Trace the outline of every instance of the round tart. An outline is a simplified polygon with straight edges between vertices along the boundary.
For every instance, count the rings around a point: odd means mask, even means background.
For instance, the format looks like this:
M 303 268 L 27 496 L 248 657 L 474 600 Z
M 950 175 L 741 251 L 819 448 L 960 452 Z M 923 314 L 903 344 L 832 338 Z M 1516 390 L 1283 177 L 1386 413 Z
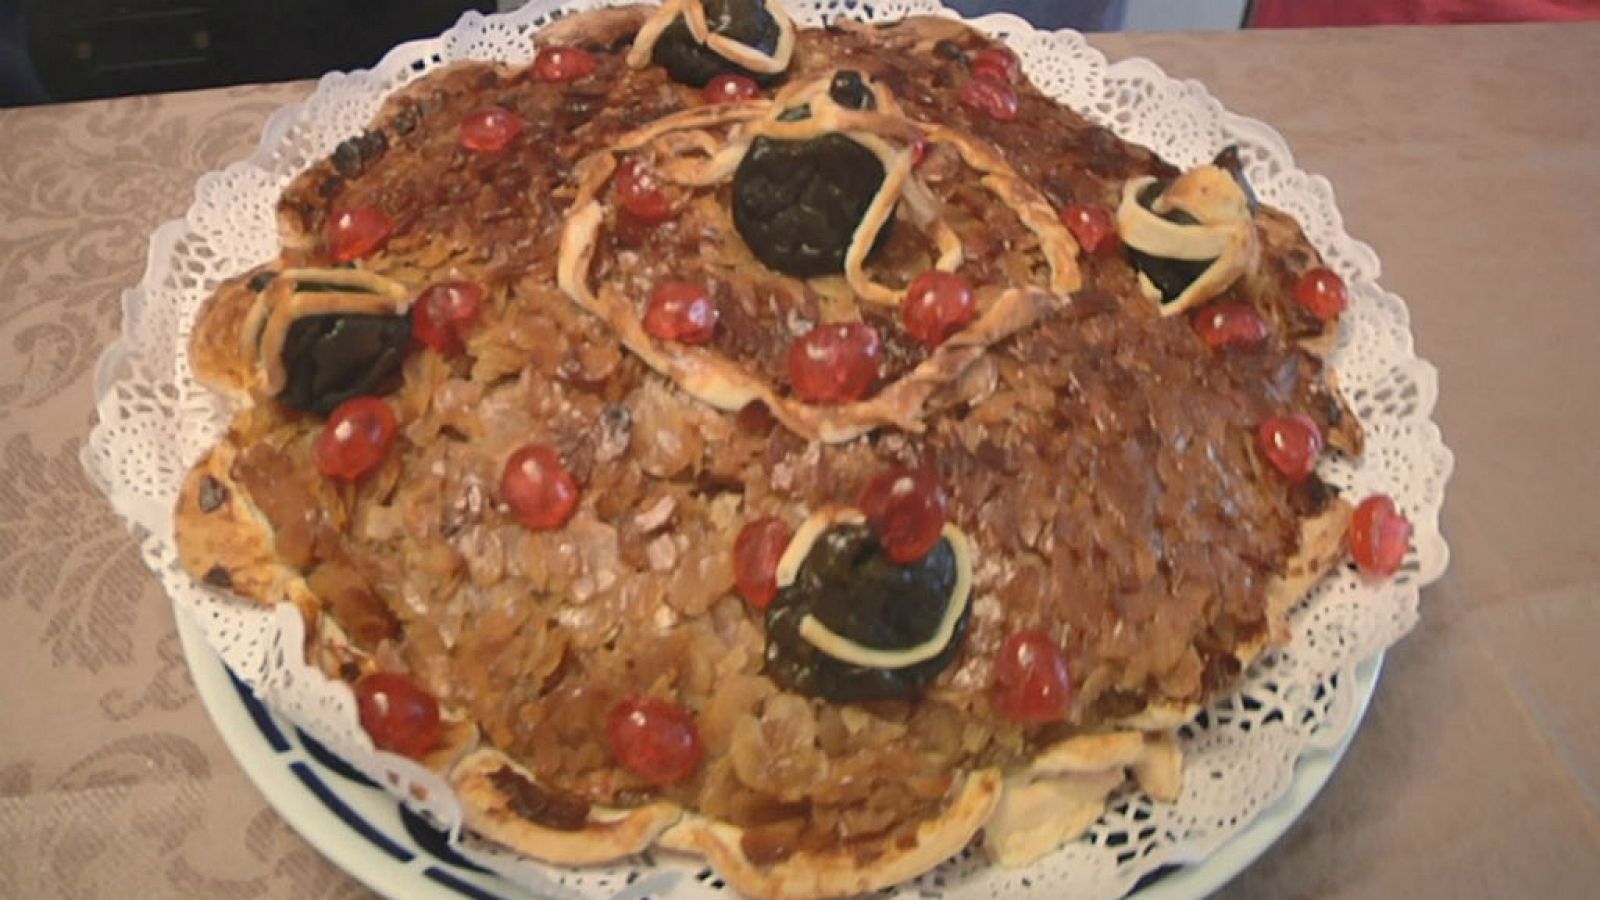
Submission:
M 456 63 L 398 90 L 374 120 L 284 190 L 280 257 L 221 285 L 194 323 L 190 353 L 196 376 L 237 403 L 229 431 L 189 474 L 176 513 L 179 559 L 198 580 L 264 603 L 295 603 L 309 624 L 311 659 L 353 689 L 376 747 L 422 760 L 456 787 L 471 831 L 544 861 L 582 866 L 656 847 L 704 856 L 735 889 L 758 897 L 865 893 L 918 875 L 980 838 L 997 865 L 1025 865 L 1083 832 L 1129 777 L 1157 801 L 1178 795 L 1183 763 L 1173 732 L 1288 632 L 1288 608 L 1344 556 L 1352 506 L 1315 475 L 1323 453 L 1360 454 L 1362 433 L 1325 364 L 1344 298 L 1292 218 L 1257 201 L 1235 153 L 1183 172 L 1039 93 L 1004 46 L 949 19 L 799 29 L 774 0 L 674 0 L 572 15 L 539 32 L 531 66 Z M 1362 518 L 1359 558 L 1380 574 L 1410 533 L 1392 506 Z

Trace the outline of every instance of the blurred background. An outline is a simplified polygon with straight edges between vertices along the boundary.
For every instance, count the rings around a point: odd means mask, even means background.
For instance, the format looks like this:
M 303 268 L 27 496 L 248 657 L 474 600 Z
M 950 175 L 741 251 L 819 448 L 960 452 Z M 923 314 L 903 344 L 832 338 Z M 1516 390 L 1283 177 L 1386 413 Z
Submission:
M 467 10 L 513 9 L 526 0 L 55 0 L 0 0 L 0 106 L 73 100 L 314 77 L 328 70 L 369 67 L 396 43 L 441 32 Z M 1003 10 L 1025 16 L 1038 27 L 1139 31 L 1580 19 L 1600 17 L 1600 0 L 945 0 L 967 16 Z

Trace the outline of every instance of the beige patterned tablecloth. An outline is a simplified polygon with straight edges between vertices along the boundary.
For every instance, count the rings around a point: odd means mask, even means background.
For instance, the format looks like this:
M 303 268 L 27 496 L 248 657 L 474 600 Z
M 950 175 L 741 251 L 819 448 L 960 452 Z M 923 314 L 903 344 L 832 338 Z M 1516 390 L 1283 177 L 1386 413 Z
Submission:
M 1093 40 L 1111 55 L 1149 55 L 1175 75 L 1202 79 L 1229 108 L 1276 124 L 1307 168 L 1334 180 L 1350 232 L 1374 244 L 1385 262 L 1384 284 L 1409 300 L 1420 352 L 1442 370 L 1442 397 L 1436 416 L 1459 460 L 1444 516 L 1455 559 L 1448 575 L 1425 593 L 1420 627 L 1392 653 L 1368 720 L 1324 794 L 1275 849 L 1225 891 L 1247 898 L 1595 896 L 1600 868 L 1600 456 L 1600 24 L 1210 35 L 1122 35 Z M 0 615 L 0 897 L 354 898 L 366 893 L 290 830 L 250 785 L 211 727 L 186 673 L 168 604 L 124 528 L 83 477 L 76 455 L 90 424 L 91 374 L 96 356 L 119 329 L 119 293 L 141 275 L 150 231 L 185 210 L 197 175 L 248 155 L 268 114 L 310 92 L 300 83 L 0 112 Z

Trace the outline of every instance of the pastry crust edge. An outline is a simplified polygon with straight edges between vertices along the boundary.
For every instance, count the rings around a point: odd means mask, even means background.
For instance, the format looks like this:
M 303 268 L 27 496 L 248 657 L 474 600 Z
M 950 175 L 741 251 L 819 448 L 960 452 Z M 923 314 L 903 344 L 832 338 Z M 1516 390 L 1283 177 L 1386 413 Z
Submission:
M 865 862 L 850 849 L 840 848 L 819 853 L 800 852 L 767 867 L 751 861 L 740 846 L 744 829 L 691 814 L 661 836 L 661 847 L 706 858 L 719 875 L 742 894 L 767 900 L 787 900 L 848 895 L 869 892 L 914 878 L 962 850 L 990 819 L 1000 800 L 1003 779 L 998 769 L 980 769 L 967 774 L 940 816 L 920 822 L 908 838 L 886 838 L 871 844 L 881 854 Z
M 538 783 L 531 773 L 496 748 L 482 747 L 466 755 L 450 770 L 448 778 L 461 804 L 464 827 L 490 840 L 551 863 L 580 866 L 610 862 L 647 849 L 684 815 L 681 807 L 664 801 L 626 810 L 592 806 L 587 826 L 572 831 L 543 826 L 512 811 L 510 798 L 492 782 L 491 773 L 507 768 L 530 782 Z

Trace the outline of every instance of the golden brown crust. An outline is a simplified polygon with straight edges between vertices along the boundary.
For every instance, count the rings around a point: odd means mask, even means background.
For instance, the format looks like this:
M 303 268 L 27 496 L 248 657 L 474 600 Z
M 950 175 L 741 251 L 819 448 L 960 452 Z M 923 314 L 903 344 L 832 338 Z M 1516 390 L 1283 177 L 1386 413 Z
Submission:
M 1175 735 L 1170 732 L 1145 734 L 1145 755 L 1131 766 L 1131 770 L 1137 784 L 1154 800 L 1167 803 L 1176 802 L 1182 789 L 1182 751 Z
M 599 9 L 562 17 L 539 29 L 534 36 L 534 42 L 538 47 L 579 46 L 594 44 L 610 47 L 637 34 L 654 11 L 654 7 L 643 5 L 630 5 Z
M 646 849 L 683 815 L 679 806 L 669 803 L 656 803 L 630 810 L 591 809 L 586 825 L 575 830 L 562 830 L 535 823 L 514 811 L 512 799 L 493 781 L 492 774 L 506 768 L 533 783 L 533 776 L 500 751 L 485 747 L 466 755 L 455 767 L 449 778 L 461 801 L 466 826 L 477 833 L 533 857 L 562 865 L 592 865 L 614 861 Z
M 1114 768 L 1046 778 L 1016 775 L 1007 778 L 1001 803 L 985 831 L 984 849 L 992 861 L 1008 868 L 1027 866 L 1081 835 L 1103 814 L 1106 799 L 1126 778 L 1121 768 Z
M 1345 558 L 1347 547 L 1347 535 L 1354 507 L 1342 499 L 1335 499 L 1320 513 L 1301 522 L 1301 534 L 1297 551 L 1286 563 L 1281 573 L 1274 576 L 1267 586 L 1267 606 L 1270 645 L 1287 644 L 1291 636 L 1288 617 L 1290 609 L 1308 594 L 1312 587 Z M 1260 651 L 1256 647 L 1256 653 L 1239 655 L 1242 662 L 1249 663 Z
M 1044 749 L 1035 756 L 1028 768 L 1031 774 L 1083 774 L 1113 768 L 1119 770 L 1132 765 L 1144 755 L 1144 739 L 1141 733 L 1132 730 L 1100 734 L 1084 735 L 1066 739 Z
M 1328 445 L 1353 457 L 1360 457 L 1364 448 L 1364 434 L 1359 421 L 1339 386 L 1337 370 L 1329 368 L 1324 371 L 1324 383 L 1328 394 L 1336 405 L 1338 412 L 1337 422 L 1324 434 Z M 1331 352 L 1335 332 L 1329 331 L 1329 349 L 1325 352 Z
M 1281 573 L 1272 577 L 1266 587 L 1267 628 L 1259 638 L 1236 647 L 1233 654 L 1246 668 L 1269 648 L 1287 645 L 1292 637 L 1288 611 L 1319 581 L 1335 568 L 1345 556 L 1348 529 L 1353 507 L 1341 499 L 1333 499 L 1320 514 L 1303 519 L 1296 552 L 1286 562 Z M 1117 720 L 1120 727 L 1150 733 L 1170 731 L 1192 720 L 1202 707 L 1197 703 L 1180 703 L 1163 699 L 1153 699 L 1140 713 Z
M 1008 773 L 999 806 L 985 829 L 985 850 L 996 863 L 1009 867 L 1026 866 L 1079 836 L 1103 814 L 1108 796 L 1125 781 L 1127 773 L 1132 770 L 1140 786 L 1157 799 L 1174 800 L 1181 785 L 1181 751 L 1171 734 L 1143 734 L 1134 730 L 1070 737 L 1047 748 L 1026 769 Z
M 446 719 L 443 734 L 439 744 L 422 758 L 421 762 L 430 769 L 438 773 L 449 774 L 468 754 L 477 750 L 481 736 L 478 727 L 471 721 L 459 719 L 454 720 Z
M 1255 212 L 1254 223 L 1266 254 L 1281 257 L 1299 257 L 1298 265 L 1285 259 L 1289 273 L 1295 277 L 1318 263 L 1298 222 L 1283 211 L 1264 205 Z M 1338 319 L 1324 322 L 1307 315 L 1298 323 L 1299 327 L 1314 326 L 1314 333 L 1298 338 L 1297 345 L 1318 358 L 1325 359 L 1335 350 L 1338 334 Z M 1246 275 L 1247 293 L 1254 298 L 1270 297 L 1279 291 L 1278 273 L 1263 265 Z
M 248 286 L 250 282 L 262 269 L 224 282 L 205 303 L 196 316 L 189 344 L 189 360 L 191 369 L 200 383 L 223 394 L 236 403 L 247 404 L 251 401 L 250 390 L 255 378 L 255 357 L 241 352 L 241 342 L 249 324 L 258 330 L 261 323 L 252 321 L 258 294 Z
M 191 470 L 182 487 L 175 513 L 175 538 L 180 562 L 197 580 L 267 604 L 286 598 L 290 583 L 299 580 L 298 573 L 282 561 L 275 549 L 272 528 L 241 485 L 232 477 L 231 470 L 240 450 L 230 437 L 222 441 Z
M 960 851 L 992 816 L 1000 800 L 1003 779 L 997 769 L 983 769 L 968 775 L 941 816 L 920 823 L 912 835 L 819 853 L 799 852 L 780 862 L 765 867 L 749 859 L 741 844 L 743 829 L 691 814 L 661 836 L 660 846 L 705 857 L 729 884 L 746 896 L 768 900 L 848 896 L 877 890 L 917 876 Z

